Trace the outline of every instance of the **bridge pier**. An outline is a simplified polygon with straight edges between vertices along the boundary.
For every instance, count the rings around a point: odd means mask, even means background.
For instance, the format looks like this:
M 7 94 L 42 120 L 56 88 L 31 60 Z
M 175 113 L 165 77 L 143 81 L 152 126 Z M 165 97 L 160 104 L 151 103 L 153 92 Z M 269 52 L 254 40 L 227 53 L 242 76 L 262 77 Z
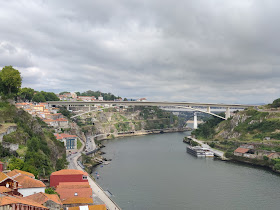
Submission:
M 69 112 L 70 109 L 70 105 L 67 105 L 67 109 Z
M 198 125 L 197 120 L 197 114 L 198 113 L 194 112 L 194 123 L 193 128 L 196 129 L 197 129 Z
M 91 105 L 89 105 L 89 111 L 91 111 Z
M 225 117 L 226 119 L 230 118 L 230 108 L 228 107 L 226 108 Z
M 211 112 L 210 107 L 209 105 L 207 108 L 207 112 L 210 113 Z

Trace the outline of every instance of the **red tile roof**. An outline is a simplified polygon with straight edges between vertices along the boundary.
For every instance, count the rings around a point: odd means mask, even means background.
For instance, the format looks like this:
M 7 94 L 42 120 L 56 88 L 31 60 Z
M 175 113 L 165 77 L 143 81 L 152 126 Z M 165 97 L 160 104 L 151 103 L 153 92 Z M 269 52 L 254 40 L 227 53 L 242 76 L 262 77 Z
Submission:
M 64 118 L 59 118 L 54 121 L 58 121 L 63 122 L 61 121 L 67 122 L 68 120 Z
M 62 188 L 60 189 L 71 189 L 75 188 L 73 189 L 82 188 L 90 188 L 90 186 L 88 182 L 60 182 L 58 186 L 57 185 L 56 189 Z
M 3 196 L 5 197 L 1 197 L 0 202 L 0 206 L 3 206 L 11 204 L 25 204 L 31 206 L 39 207 L 41 208 L 48 209 L 48 208 L 40 204 L 25 198 L 12 196 Z
M 0 184 L 3 180 L 4 181 L 9 178 L 10 178 L 10 177 L 2 172 L 0 172 Z
M 60 133 L 62 134 L 54 134 L 56 138 L 60 140 L 64 138 L 77 138 L 77 136 L 76 135 L 72 135 L 64 133 Z
M 84 197 L 72 197 L 70 198 L 69 198 L 63 201 L 62 203 L 65 204 L 93 204 L 93 200 L 92 198 Z
M 51 175 L 75 175 L 80 174 L 88 176 L 89 175 L 85 172 L 80 170 L 72 169 L 63 169 L 59 171 L 57 171 L 52 173 Z
M 243 148 L 240 147 L 238 148 L 233 152 L 241 153 L 245 153 L 249 151 L 251 149 Z
M 59 197 L 57 196 L 59 195 L 53 194 L 48 194 L 40 192 L 38 193 L 36 193 L 26 197 L 24 197 L 30 200 L 32 200 L 38 203 L 43 205 L 43 204 L 49 200 L 51 200 L 56 203 L 60 205 L 62 205 L 62 203 Z
M 92 189 L 90 188 L 76 188 L 78 189 L 71 188 L 73 189 L 65 188 L 57 188 L 56 191 L 60 196 L 60 199 L 63 200 L 73 197 L 83 197 L 90 198 L 92 195 Z
M 35 178 L 35 176 L 31 173 L 25 171 L 17 170 L 19 169 L 15 169 L 7 173 L 7 175 L 13 178 L 15 175 L 20 175 L 20 174 L 28 176 L 32 178 Z
M 12 192 L 11 191 L 13 190 L 4 186 L 0 186 L 0 193 Z
M 30 177 L 25 175 L 20 175 L 16 177 L 13 179 L 19 183 L 19 188 L 39 188 L 46 187 L 46 185 L 41 181 Z

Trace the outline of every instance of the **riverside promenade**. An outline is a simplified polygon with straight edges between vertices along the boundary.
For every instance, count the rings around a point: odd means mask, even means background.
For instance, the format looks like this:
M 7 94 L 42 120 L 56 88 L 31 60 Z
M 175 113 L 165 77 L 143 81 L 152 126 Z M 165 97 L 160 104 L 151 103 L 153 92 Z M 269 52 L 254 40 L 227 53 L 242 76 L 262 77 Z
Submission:
M 108 196 L 102 188 L 95 182 L 91 176 L 89 176 L 88 179 L 90 185 L 94 193 L 93 197 L 97 197 L 106 205 L 107 209 L 112 210 L 121 210 L 121 208 L 109 197 Z M 68 168 L 81 170 L 84 171 L 84 169 L 77 163 L 78 159 L 81 155 L 81 153 L 85 146 L 83 141 L 81 141 L 83 145 L 76 154 L 74 154 L 68 157 L 67 160 L 69 161 L 69 165 Z
M 190 136 L 186 137 L 200 144 L 202 147 L 207 148 L 212 151 L 215 155 L 216 156 L 220 157 L 222 160 L 227 160 L 227 158 L 225 156 L 223 151 L 218 150 L 211 147 L 207 144 L 206 144 L 202 141 L 196 139 Z

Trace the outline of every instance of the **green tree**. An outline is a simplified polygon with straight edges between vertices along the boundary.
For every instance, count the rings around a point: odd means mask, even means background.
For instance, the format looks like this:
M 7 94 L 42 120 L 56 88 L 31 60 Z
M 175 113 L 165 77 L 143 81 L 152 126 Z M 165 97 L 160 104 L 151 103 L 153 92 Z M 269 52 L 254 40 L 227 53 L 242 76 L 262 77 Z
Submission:
M 19 71 L 15 69 L 11 66 L 5 66 L 0 72 L 1 91 L 6 95 L 10 96 L 14 94 L 17 94 L 20 88 L 22 83 L 22 79 Z
M 39 93 L 36 93 L 32 99 L 32 101 L 37 102 L 46 102 L 46 100 L 44 96 L 41 92 L 37 92 Z
M 19 92 L 19 97 L 23 100 L 28 100 L 28 101 L 32 100 L 33 97 L 35 92 L 34 89 L 25 87 L 23 88 L 21 88 Z
M 24 161 L 18 158 L 14 157 L 10 160 L 8 167 L 10 170 L 18 169 L 21 170 L 24 166 Z

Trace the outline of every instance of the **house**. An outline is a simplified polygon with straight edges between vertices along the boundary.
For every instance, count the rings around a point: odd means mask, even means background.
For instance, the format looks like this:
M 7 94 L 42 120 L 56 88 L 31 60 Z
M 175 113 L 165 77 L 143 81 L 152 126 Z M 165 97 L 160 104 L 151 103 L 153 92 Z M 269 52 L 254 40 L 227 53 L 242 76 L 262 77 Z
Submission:
M 64 133 L 59 134 L 55 133 L 54 136 L 55 134 L 56 139 L 61 141 L 65 143 L 64 144 L 66 148 L 67 152 L 75 152 L 77 149 L 77 137 L 76 135 L 72 135 Z
M 45 107 L 44 105 L 35 105 L 33 108 L 34 110 L 42 112 L 44 111 Z
M 3 166 L 3 162 L 0 161 L 0 172 L 2 172 L 4 167 Z
M 57 122 L 58 127 L 63 128 L 68 128 L 69 126 L 68 120 L 64 118 L 60 118 L 56 119 L 53 121 Z
M 25 197 L 34 194 L 34 193 L 45 192 L 46 186 L 42 181 L 32 178 L 28 176 L 24 175 L 21 174 L 21 175 L 15 177 L 14 180 L 18 182 L 18 192 L 22 194 L 24 198 Z
M 137 99 L 137 101 L 144 102 L 148 101 L 147 100 L 146 98 L 139 98 L 141 99 Z
M 30 210 L 47 210 L 48 208 L 40 204 L 28 199 L 24 198 L 17 197 L 11 196 L 2 196 L 0 199 L 0 209 L 3 210 L 19 210 L 23 209 Z
M 50 177 L 50 187 L 56 187 L 62 182 L 88 182 L 88 174 L 85 172 L 80 170 L 70 169 L 63 169 L 59 171 L 57 171 L 52 173 Z
M 48 194 L 40 192 L 40 193 L 33 194 L 29 196 L 25 197 L 25 198 L 36 202 L 50 209 L 55 210 L 60 210 L 62 207 L 62 203 L 58 195 L 54 194 Z
M 80 101 L 82 101 L 87 102 L 96 100 L 97 99 L 93 96 L 77 96 L 77 100 Z
M 87 205 L 92 205 L 93 203 L 93 199 L 91 198 L 76 197 L 72 197 L 67 199 L 62 202 L 63 204 L 64 209 L 71 207 L 75 207 Z
M 236 156 L 247 157 L 251 156 L 249 155 L 254 153 L 252 149 L 239 147 L 234 151 L 234 155 Z
M 102 204 L 98 205 L 89 205 L 85 207 L 89 210 L 105 210 L 107 209 L 105 204 Z M 75 207 L 69 207 L 68 210 L 83 210 L 85 206 L 77 206 Z
M 92 198 L 92 190 L 88 182 L 60 182 L 58 186 L 56 187 L 56 191 L 60 196 L 61 200 L 63 201 L 70 198 L 74 197 L 91 198 Z
M 43 119 L 43 121 L 47 124 L 49 124 L 47 125 L 53 127 L 57 128 L 58 126 L 58 122 L 52 119 Z
M 0 172 L 0 186 L 8 188 L 9 189 L 6 189 L 2 188 L 2 191 L 5 192 L 10 192 L 12 193 L 8 193 L 11 194 L 21 196 L 22 196 L 21 193 L 18 192 L 18 186 L 19 186 L 18 182 L 4 173 L 2 172 Z

